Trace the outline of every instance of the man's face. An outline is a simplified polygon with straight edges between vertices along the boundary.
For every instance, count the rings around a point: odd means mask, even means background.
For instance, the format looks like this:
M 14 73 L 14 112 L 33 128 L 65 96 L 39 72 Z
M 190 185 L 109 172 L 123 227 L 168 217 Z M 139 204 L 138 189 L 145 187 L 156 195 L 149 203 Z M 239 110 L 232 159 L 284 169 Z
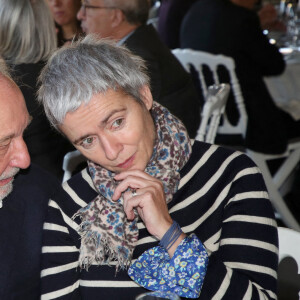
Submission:
M 0 200 L 4 199 L 12 190 L 12 182 L 19 169 L 24 169 L 28 167 L 30 163 L 30 159 L 27 148 L 22 136 L 25 129 L 28 126 L 30 119 L 23 96 L 17 86 L 7 79 L 0 75 Z
M 112 19 L 114 12 L 114 8 L 107 8 L 107 5 L 101 0 L 85 0 L 79 11 L 77 15 L 78 20 L 80 20 L 82 29 L 86 34 L 93 33 L 99 34 L 101 38 L 111 38 L 113 34 Z M 98 8 L 87 7 L 89 6 L 97 6 Z

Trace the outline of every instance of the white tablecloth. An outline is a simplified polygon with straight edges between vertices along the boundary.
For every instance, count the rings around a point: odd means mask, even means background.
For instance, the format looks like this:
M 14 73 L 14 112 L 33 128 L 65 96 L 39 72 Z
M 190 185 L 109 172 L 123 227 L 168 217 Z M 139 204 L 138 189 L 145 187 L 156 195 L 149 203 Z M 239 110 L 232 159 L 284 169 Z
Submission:
M 266 77 L 265 80 L 267 86 L 273 98 L 279 107 L 289 112 L 296 120 L 300 120 L 300 52 L 293 52 L 286 60 L 287 64 L 284 73 L 278 76 Z

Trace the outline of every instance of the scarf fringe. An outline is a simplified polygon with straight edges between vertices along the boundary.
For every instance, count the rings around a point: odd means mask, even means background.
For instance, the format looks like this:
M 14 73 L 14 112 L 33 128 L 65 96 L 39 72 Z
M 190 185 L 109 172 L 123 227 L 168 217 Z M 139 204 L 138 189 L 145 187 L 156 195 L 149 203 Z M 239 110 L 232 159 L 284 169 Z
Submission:
M 113 249 L 105 236 L 99 238 L 96 232 L 91 232 L 87 227 L 87 221 L 83 221 L 79 225 L 78 232 L 80 236 L 81 242 L 85 244 L 90 246 L 95 247 L 96 251 L 90 255 L 82 256 L 80 251 L 79 263 L 79 267 L 84 270 L 88 271 L 89 268 L 95 261 L 98 266 L 103 265 L 113 266 L 112 262 L 116 262 L 116 273 L 120 270 L 124 270 L 128 268 L 131 263 L 132 254 L 131 252 L 128 259 L 125 255 L 120 254 L 116 249 Z M 79 216 L 82 221 L 83 217 L 81 212 L 78 212 L 73 215 L 72 220 Z

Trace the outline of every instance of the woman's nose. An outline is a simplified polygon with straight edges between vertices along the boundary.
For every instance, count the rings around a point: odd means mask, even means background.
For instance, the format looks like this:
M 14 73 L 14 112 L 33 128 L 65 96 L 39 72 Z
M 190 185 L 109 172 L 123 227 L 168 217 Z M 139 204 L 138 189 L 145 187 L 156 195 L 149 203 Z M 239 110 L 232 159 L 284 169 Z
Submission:
M 121 143 L 117 140 L 113 138 L 105 138 L 107 137 L 101 139 L 103 140 L 101 141 L 102 145 L 106 158 L 112 161 L 118 158 L 118 156 L 123 147 Z

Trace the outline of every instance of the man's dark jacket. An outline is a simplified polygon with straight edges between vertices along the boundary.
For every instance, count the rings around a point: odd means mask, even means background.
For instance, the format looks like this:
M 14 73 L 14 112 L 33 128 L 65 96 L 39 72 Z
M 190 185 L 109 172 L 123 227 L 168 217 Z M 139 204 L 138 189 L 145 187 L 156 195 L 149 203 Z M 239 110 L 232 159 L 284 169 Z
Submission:
M 40 299 L 40 262 L 42 239 L 42 230 L 49 200 L 55 191 L 59 188 L 60 184 L 55 177 L 36 166 L 32 165 L 28 169 L 21 171 L 16 177 L 13 183 L 13 191 L 7 197 L 3 199 L 3 206 L 0 211 L 0 300 L 36 300 Z

